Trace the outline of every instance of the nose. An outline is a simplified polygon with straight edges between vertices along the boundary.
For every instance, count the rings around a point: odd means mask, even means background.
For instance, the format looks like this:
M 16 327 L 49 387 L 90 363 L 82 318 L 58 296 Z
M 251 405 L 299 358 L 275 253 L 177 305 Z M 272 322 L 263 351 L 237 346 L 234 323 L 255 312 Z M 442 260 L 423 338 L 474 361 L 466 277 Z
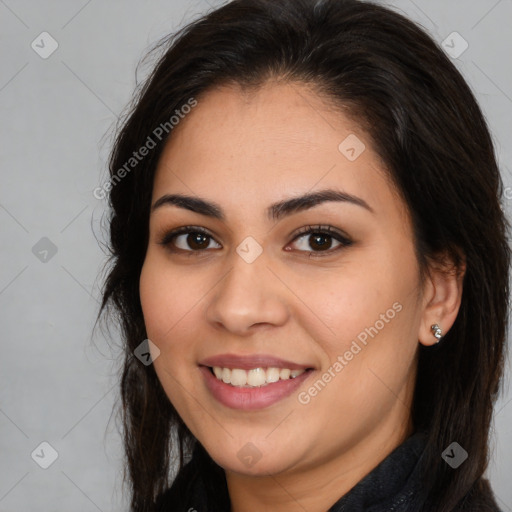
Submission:
M 258 329 L 285 325 L 289 315 L 286 296 L 286 288 L 275 276 L 269 267 L 269 262 L 264 253 L 251 263 L 248 263 L 234 251 L 230 261 L 229 269 L 225 276 L 215 288 L 215 292 L 210 295 L 211 299 L 206 311 L 207 319 L 217 329 L 223 329 L 239 336 L 247 336 L 252 334 Z

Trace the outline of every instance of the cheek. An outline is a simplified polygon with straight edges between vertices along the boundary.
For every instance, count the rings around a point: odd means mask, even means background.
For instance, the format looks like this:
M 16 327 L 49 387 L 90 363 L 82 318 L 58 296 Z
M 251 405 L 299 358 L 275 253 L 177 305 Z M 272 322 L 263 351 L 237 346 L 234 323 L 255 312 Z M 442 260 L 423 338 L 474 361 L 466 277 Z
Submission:
M 147 337 L 159 348 L 161 357 L 156 358 L 154 364 L 159 377 L 164 377 L 161 372 L 162 361 L 166 360 L 166 366 L 176 360 L 175 353 L 179 348 L 179 341 L 183 336 L 183 330 L 186 324 L 187 313 L 190 313 L 192 298 L 189 300 L 186 292 L 189 287 L 180 285 L 169 274 L 168 266 L 149 253 L 141 271 L 139 283 L 139 293 Z M 180 354 L 181 358 L 187 354 Z
M 382 320 L 395 319 L 398 306 L 392 307 L 397 302 L 403 305 L 411 302 L 411 297 L 417 288 L 415 272 L 401 272 L 399 277 L 394 275 L 396 271 L 381 264 L 374 265 L 370 264 L 361 268 L 355 268 L 335 270 L 314 284 L 304 283 L 301 290 L 302 294 L 307 298 L 307 304 L 311 306 L 325 324 L 331 327 L 331 332 L 334 336 L 343 338 L 355 336 L 361 331 L 379 321 L 378 326 L 382 327 L 380 320 L 382 315 L 388 315 Z
M 143 313 L 147 336 L 158 348 L 160 352 L 158 357 L 154 361 L 154 369 L 169 399 L 180 415 L 187 418 L 192 416 L 188 410 L 186 397 L 183 393 L 183 386 L 192 391 L 193 374 L 189 371 L 190 366 L 184 363 L 194 358 L 193 346 L 186 342 L 192 328 L 194 306 L 198 301 L 197 294 L 187 294 L 187 290 L 194 289 L 189 279 L 184 278 L 182 274 L 170 271 L 170 266 L 159 255 L 155 255 L 149 252 L 142 268 L 139 283 L 140 299 Z
M 417 334 L 420 316 L 416 300 L 418 291 L 419 281 L 418 270 L 413 249 L 409 246 L 397 249 L 389 245 L 387 252 L 380 249 L 378 258 L 354 258 L 346 262 L 345 268 L 335 270 L 317 282 L 315 287 L 310 283 L 304 286 L 305 295 L 308 299 L 308 304 L 319 313 L 323 326 L 321 330 L 312 323 L 306 328 L 312 332 L 316 329 L 317 339 L 322 339 L 322 348 L 326 355 L 328 364 L 332 364 L 341 356 L 350 361 L 351 371 L 358 372 L 370 364 L 375 364 L 386 368 L 386 374 L 397 370 L 389 369 L 393 364 L 403 363 L 405 373 L 417 347 Z
M 171 265 L 165 256 L 150 249 L 142 268 L 139 283 L 140 298 L 147 336 L 160 350 L 159 357 L 154 360 L 155 370 L 166 392 L 173 403 L 178 409 L 183 398 L 183 394 L 181 386 L 185 385 L 191 391 L 197 384 L 196 380 L 198 376 L 193 373 L 197 368 L 197 361 L 200 355 L 199 349 L 205 336 L 201 329 L 204 325 L 205 307 L 208 296 L 218 279 L 218 274 L 207 271 L 201 272 L 187 268 L 181 268 Z
M 163 332 L 171 327 L 170 318 L 165 319 L 164 311 L 172 311 L 169 303 L 170 297 L 167 291 L 168 289 L 164 280 L 158 278 L 161 273 L 161 266 L 156 264 L 152 258 L 148 254 L 142 268 L 139 283 L 139 291 L 141 304 L 147 333 L 149 338 L 155 341 L 161 339 Z
M 415 287 L 415 273 L 404 275 L 398 280 L 394 272 L 383 272 L 383 268 L 375 267 L 371 270 L 351 276 L 347 272 L 342 277 L 325 280 L 324 292 L 318 291 L 316 296 L 311 289 L 307 298 L 319 305 L 323 320 L 332 330 L 326 337 L 324 329 L 314 328 L 312 323 L 308 328 L 311 335 L 315 337 L 324 354 L 322 369 L 317 378 L 328 384 L 314 381 L 299 398 L 300 404 L 310 404 L 318 413 L 326 427 L 347 432 L 360 432 L 375 425 L 395 407 L 406 401 L 412 381 L 414 360 L 418 345 L 415 330 L 417 322 L 417 310 L 411 299 L 411 292 Z
M 174 272 L 165 258 L 155 254 L 150 249 L 142 268 L 139 283 L 140 299 L 147 331 L 148 337 L 153 336 L 156 343 L 166 345 L 170 339 L 177 339 L 176 334 L 193 314 L 194 307 L 198 304 L 198 289 L 195 279 L 185 272 Z

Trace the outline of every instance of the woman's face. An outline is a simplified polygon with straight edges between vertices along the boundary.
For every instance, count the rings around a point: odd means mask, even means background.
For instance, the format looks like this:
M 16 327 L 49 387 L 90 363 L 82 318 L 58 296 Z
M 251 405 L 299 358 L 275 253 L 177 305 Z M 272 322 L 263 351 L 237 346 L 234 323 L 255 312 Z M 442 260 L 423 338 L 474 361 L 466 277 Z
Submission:
M 385 177 L 384 169 L 367 136 L 356 123 L 334 111 L 304 85 L 268 84 L 253 93 L 244 93 L 233 85 L 207 93 L 175 129 L 163 153 L 154 180 L 152 204 L 167 195 L 183 195 L 189 199 L 166 198 L 151 212 L 149 244 L 140 279 L 140 296 L 149 340 L 156 345 L 154 367 L 165 392 L 185 423 L 214 459 L 229 472 L 257 475 L 296 472 L 343 460 L 352 468 L 387 452 L 410 432 L 410 406 L 414 382 L 418 335 L 424 308 L 410 222 L 403 203 Z M 191 225 L 187 232 L 163 239 L 172 231 Z

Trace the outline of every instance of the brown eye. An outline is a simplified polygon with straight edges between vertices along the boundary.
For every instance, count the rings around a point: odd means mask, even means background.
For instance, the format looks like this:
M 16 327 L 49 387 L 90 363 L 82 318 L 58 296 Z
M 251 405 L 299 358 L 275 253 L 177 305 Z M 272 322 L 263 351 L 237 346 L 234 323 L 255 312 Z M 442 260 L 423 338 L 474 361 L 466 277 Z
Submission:
M 303 235 L 296 240 L 305 239 L 299 243 L 299 250 L 303 250 L 308 251 L 312 250 L 316 252 L 321 251 L 325 251 L 331 249 L 334 242 L 337 242 L 338 246 L 342 244 L 338 241 L 335 241 L 332 236 L 319 233 L 314 234 Z
M 309 244 L 312 249 L 326 250 L 330 249 L 332 244 L 334 240 L 331 236 L 322 234 L 311 235 L 311 240 L 310 238 Z
M 344 247 L 350 246 L 353 242 L 346 237 L 329 226 L 325 227 L 319 227 L 309 226 L 296 237 L 293 242 L 298 248 L 299 251 L 313 253 L 334 252 Z
M 165 235 L 160 243 L 160 244 L 170 248 L 171 251 L 178 250 L 189 252 L 196 252 L 203 251 L 210 248 L 220 248 L 220 244 L 214 241 L 211 235 L 199 228 L 185 227 L 170 232 Z M 211 247 L 212 242 L 218 246 Z
M 186 237 L 184 241 L 185 245 L 189 247 L 194 250 L 199 250 L 208 248 L 209 242 L 209 237 L 202 233 L 192 233 L 185 235 L 180 235 L 177 239 L 184 236 Z M 185 250 L 187 250 L 183 247 L 179 247 Z

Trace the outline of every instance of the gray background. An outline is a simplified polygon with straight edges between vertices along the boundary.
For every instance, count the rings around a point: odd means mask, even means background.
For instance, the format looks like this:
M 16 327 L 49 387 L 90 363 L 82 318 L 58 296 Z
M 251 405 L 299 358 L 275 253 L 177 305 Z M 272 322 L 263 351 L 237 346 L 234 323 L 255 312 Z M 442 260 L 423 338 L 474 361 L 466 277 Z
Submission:
M 98 243 L 106 238 L 99 226 L 106 202 L 94 198 L 92 190 L 105 181 L 106 163 L 113 126 L 135 87 L 135 67 L 151 43 L 221 2 L 193 0 L 114 1 L 84 0 L 60 1 L 0 0 L 0 131 L 1 147 L 0 226 L 0 316 L 2 328 L 2 355 L 0 362 L 0 511 L 118 511 L 127 509 L 126 493 L 122 487 L 122 450 L 115 417 L 110 415 L 117 396 L 116 377 L 118 348 L 111 348 L 99 330 L 91 332 L 99 301 L 100 271 L 105 257 Z M 423 25 L 440 43 L 456 30 L 470 46 L 454 61 L 470 83 L 491 125 L 506 186 L 512 186 L 512 143 L 512 51 L 512 0 L 445 1 L 403 0 L 390 3 Z M 512 396 L 509 386 L 510 364 L 504 391 L 496 409 L 493 439 L 493 459 L 488 473 L 503 511 L 512 511 Z M 45 30 L 59 43 L 56 51 L 44 60 L 30 45 Z M 37 465 L 51 462 L 52 450 L 39 445 L 46 440 L 59 456 L 46 470 Z M 504 208 L 511 213 L 512 188 L 507 188 Z M 447 39 L 453 51 L 462 50 L 462 40 Z M 111 335 L 118 341 L 115 325 Z M 45 51 L 51 46 L 46 38 Z

